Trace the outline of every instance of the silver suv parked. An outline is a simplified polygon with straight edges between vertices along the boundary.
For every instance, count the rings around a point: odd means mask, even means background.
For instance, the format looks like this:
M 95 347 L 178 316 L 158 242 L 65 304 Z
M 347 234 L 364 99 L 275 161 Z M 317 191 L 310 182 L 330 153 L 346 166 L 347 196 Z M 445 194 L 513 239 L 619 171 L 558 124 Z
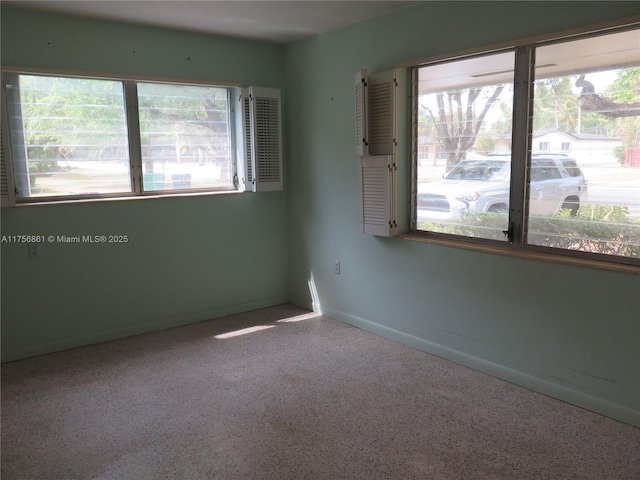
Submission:
M 510 181 L 510 157 L 499 155 L 478 159 L 461 161 L 448 173 L 443 176 L 443 180 L 430 182 L 419 186 L 417 197 L 418 220 L 428 220 L 456 218 L 466 211 L 483 213 L 504 211 L 508 209 Z M 587 201 L 587 185 L 582 172 L 573 158 L 559 154 L 533 154 L 531 162 L 530 196 L 529 213 L 554 214 L 561 208 L 571 209 L 574 216 L 580 206 Z

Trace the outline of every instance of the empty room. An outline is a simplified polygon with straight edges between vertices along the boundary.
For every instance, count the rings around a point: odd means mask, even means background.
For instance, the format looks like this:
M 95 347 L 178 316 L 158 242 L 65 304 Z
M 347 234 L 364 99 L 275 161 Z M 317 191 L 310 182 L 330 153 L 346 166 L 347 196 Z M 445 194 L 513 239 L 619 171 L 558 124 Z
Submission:
M 1 296 L 2 415 L 1 474 L 3 479 L 101 479 L 640 479 L 640 7 L 637 2 L 437 1 L 143 1 L 135 2 L 3 1 L 1 7 L 2 123 Z

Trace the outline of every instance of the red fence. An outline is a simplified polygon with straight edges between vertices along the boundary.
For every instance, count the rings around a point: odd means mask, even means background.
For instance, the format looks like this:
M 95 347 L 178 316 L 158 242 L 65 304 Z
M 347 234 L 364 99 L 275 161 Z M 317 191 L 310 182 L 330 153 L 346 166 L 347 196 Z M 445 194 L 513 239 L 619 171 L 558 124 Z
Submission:
M 627 147 L 625 151 L 625 158 L 624 165 L 630 167 L 640 167 L 640 147 Z

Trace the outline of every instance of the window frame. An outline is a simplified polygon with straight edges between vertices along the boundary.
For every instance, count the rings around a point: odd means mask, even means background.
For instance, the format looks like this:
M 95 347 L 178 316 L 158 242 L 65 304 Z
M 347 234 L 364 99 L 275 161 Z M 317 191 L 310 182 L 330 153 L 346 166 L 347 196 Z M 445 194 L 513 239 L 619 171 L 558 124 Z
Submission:
M 594 267 L 640 274 L 640 259 L 528 244 L 527 240 L 530 176 L 533 143 L 532 126 L 533 101 L 535 74 L 535 51 L 540 47 L 633 30 L 640 29 L 640 16 L 549 35 L 527 38 L 419 60 L 396 65 L 396 67 L 408 67 L 412 69 L 412 81 L 411 110 L 412 114 L 410 196 L 410 230 L 402 238 L 439 245 L 531 259 L 550 261 L 559 263 Z M 417 195 L 419 163 L 417 159 L 418 87 L 418 70 L 422 67 L 482 56 L 509 50 L 515 51 L 513 117 L 512 130 L 510 204 L 507 242 L 452 234 L 417 230 Z
M 245 192 L 237 180 L 244 168 L 241 152 L 243 148 L 238 130 L 240 112 L 238 106 L 241 87 L 240 83 L 211 82 L 139 76 L 117 76 L 105 74 L 94 74 L 56 70 L 13 67 L 2 67 L 2 129 L 7 135 L 3 139 L 7 180 L 16 192 L 14 154 L 12 142 L 13 132 L 7 103 L 9 100 L 6 87 L 12 77 L 23 75 L 91 80 L 104 80 L 118 82 L 122 85 L 122 98 L 125 115 L 125 125 L 127 146 L 129 155 L 129 169 L 130 191 L 120 192 L 71 195 L 49 195 L 22 197 L 16 193 L 10 202 L 10 206 L 27 206 L 32 205 L 106 201 L 166 197 L 195 196 Z M 227 91 L 228 118 L 227 122 L 231 147 L 230 158 L 232 173 L 232 185 L 227 186 L 157 190 L 143 190 L 143 167 L 140 137 L 140 121 L 138 111 L 138 96 L 137 85 L 142 83 L 185 86 L 221 88 Z

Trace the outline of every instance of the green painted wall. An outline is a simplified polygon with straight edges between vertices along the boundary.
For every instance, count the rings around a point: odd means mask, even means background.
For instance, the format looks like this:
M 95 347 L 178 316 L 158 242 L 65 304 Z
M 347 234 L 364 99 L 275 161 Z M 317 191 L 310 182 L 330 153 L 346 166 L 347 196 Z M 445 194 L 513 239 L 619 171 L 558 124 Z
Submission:
M 640 426 L 640 278 L 632 275 L 479 253 L 397 239 L 385 239 L 362 235 L 359 230 L 358 171 L 354 148 L 353 76 L 362 67 L 374 72 L 391 68 L 394 63 L 640 14 L 638 4 L 606 2 L 426 2 L 421 5 L 286 46 L 287 124 L 290 293 L 293 302 L 310 308 L 315 301 L 325 314 L 582 406 Z M 333 274 L 333 260 L 341 260 L 342 275 Z
M 2 31 L 1 62 L 7 66 L 24 66 L 99 73 L 136 75 L 201 80 L 216 82 L 238 82 L 246 84 L 261 82 L 260 86 L 281 87 L 283 80 L 283 47 L 274 44 L 136 25 L 99 20 L 81 19 L 77 17 L 50 13 L 43 13 L 2 5 Z
M 2 244 L 2 358 L 8 360 L 209 318 L 288 301 L 286 193 L 277 192 L 260 194 L 251 193 L 15 208 L 2 210 L 2 235 L 32 234 L 59 235 L 104 234 L 128 235 L 130 240 L 126 245 L 53 244 L 41 246 L 42 258 L 30 261 L 26 245 Z M 80 20 L 70 16 L 39 13 L 2 6 L 2 65 L 227 82 L 283 88 L 284 70 L 284 49 L 277 45 L 101 21 Z
M 25 11 L 4 6 L 2 10 L 2 64 L 46 68 L 232 82 L 284 88 L 286 189 L 285 193 L 225 195 L 2 209 L 2 234 L 126 234 L 132 239 L 128 245 L 45 245 L 40 259 L 29 261 L 25 245 L 2 246 L 2 358 L 11 359 L 204 319 L 288 300 L 310 308 L 314 303 L 333 317 L 610 416 L 640 426 L 640 279 L 632 275 L 524 260 L 360 234 L 357 166 L 354 154 L 352 78 L 361 67 L 373 72 L 389 68 L 396 62 L 639 14 L 634 2 L 426 2 L 415 7 L 283 47 L 269 44 Z M 333 274 L 333 260 L 341 260 L 342 275 Z

